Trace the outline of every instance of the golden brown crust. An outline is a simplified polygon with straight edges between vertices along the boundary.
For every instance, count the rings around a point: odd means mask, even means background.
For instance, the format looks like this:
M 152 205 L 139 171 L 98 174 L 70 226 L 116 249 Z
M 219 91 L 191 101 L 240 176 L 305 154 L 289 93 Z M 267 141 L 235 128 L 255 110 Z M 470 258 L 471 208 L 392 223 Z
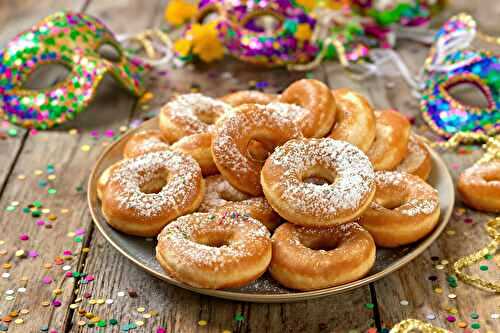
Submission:
M 188 135 L 210 132 L 217 121 L 226 114 L 232 112 L 232 107 L 224 102 L 199 94 L 185 94 L 176 97 L 162 107 L 159 116 L 159 126 L 164 139 L 169 143 L 173 143 Z
M 219 172 L 213 160 L 211 149 L 212 139 L 212 133 L 201 133 L 199 134 L 194 134 L 183 138 L 178 141 L 171 146 L 173 150 L 181 152 L 191 156 L 197 161 L 200 166 L 203 175 L 206 176 L 216 174 Z
M 196 213 L 180 217 L 165 228 L 158 237 L 158 243 L 156 249 L 156 256 L 162 267 L 171 275 L 180 281 L 196 287 L 218 289 L 243 286 L 256 279 L 265 272 L 271 259 L 272 249 L 269 231 L 259 222 L 253 219 L 234 212 L 221 212 L 216 214 L 208 213 Z
M 398 112 L 391 110 L 375 111 L 376 121 L 376 134 L 375 139 L 367 154 L 376 171 L 385 170 L 394 170 L 401 161 L 403 160 L 407 153 L 410 129 L 410 124 L 407 118 Z
M 262 104 L 264 105 L 273 102 L 277 101 L 278 96 L 274 94 L 265 93 L 258 91 L 246 90 L 238 91 L 224 96 L 219 99 L 225 102 L 234 107 L 239 106 L 243 104 Z
M 124 158 L 131 158 L 139 156 L 150 152 L 163 151 L 169 149 L 169 145 L 165 142 L 163 140 L 161 132 L 158 130 L 144 130 L 133 134 L 127 142 L 124 148 L 123 154 Z
M 261 173 L 261 182 L 266 198 L 275 211 L 289 222 L 304 226 L 326 227 L 350 221 L 359 216 L 369 205 L 375 193 L 374 171 L 366 155 L 353 145 L 343 141 L 339 141 L 328 138 L 322 139 L 299 139 L 291 140 L 276 149 L 272 155 L 266 161 Z M 311 177 L 318 177 L 328 180 L 330 184 L 319 185 L 303 181 Z
M 437 191 L 420 178 L 410 174 L 392 171 L 382 171 L 376 173 L 377 190 L 373 201 L 370 206 L 359 219 L 359 223 L 370 232 L 378 246 L 387 247 L 395 247 L 412 243 L 424 237 L 434 229 L 438 222 L 440 213 L 440 207 Z
M 111 175 L 104 190 L 102 198 L 102 212 L 108 223 L 114 228 L 127 234 L 148 237 L 157 235 L 164 226 L 179 216 L 196 210 L 202 201 L 204 193 L 204 182 L 200 169 L 195 160 L 186 155 L 171 151 L 149 153 L 132 159 L 125 159 L 112 169 Z
M 368 151 L 375 138 L 376 131 L 374 110 L 366 98 L 350 89 L 344 88 L 332 91 L 337 107 L 336 117 L 335 122 L 329 135 L 333 139 L 346 141 L 355 145 L 364 152 Z
M 273 254 L 269 270 L 272 276 L 283 285 L 289 288 L 301 290 L 312 290 L 326 288 L 354 281 L 364 276 L 371 268 L 375 261 L 376 248 L 373 239 L 367 231 L 360 227 L 357 223 L 351 222 L 333 227 L 319 229 L 300 227 L 290 223 L 286 223 L 277 228 L 272 237 L 273 247 Z
M 469 206 L 475 209 L 487 212 L 496 213 L 500 213 L 500 161 L 493 161 L 475 165 L 467 169 L 460 175 L 457 188 L 461 195 L 464 202 Z
M 272 208 L 264 197 L 251 197 L 239 191 L 220 175 L 216 175 L 205 178 L 206 188 L 206 194 L 199 208 L 200 212 L 234 211 L 238 211 L 242 214 L 246 214 L 262 223 L 271 231 L 275 229 L 281 222 L 281 218 Z
M 253 158 L 248 150 L 249 143 L 255 139 L 274 146 L 278 146 L 293 138 L 297 138 L 302 136 L 294 122 L 269 111 L 267 106 L 256 104 L 245 104 L 237 108 L 236 112 L 217 125 L 214 134 L 212 145 L 212 155 L 219 171 L 234 187 L 241 191 L 257 197 L 263 193 L 260 183 L 260 171 L 264 162 Z
M 302 133 L 306 137 L 323 137 L 329 133 L 335 120 L 336 110 L 336 103 L 332 93 L 328 87 L 320 81 L 311 79 L 303 79 L 293 83 L 284 91 L 279 100 L 282 103 L 295 104 L 300 106 L 309 111 L 302 118 L 297 120 Z
M 396 168 L 395 171 L 406 172 L 417 176 L 425 180 L 428 178 L 432 169 L 432 164 L 430 154 L 428 149 L 426 145 L 421 138 L 414 134 L 410 134 L 408 146 L 408 152 L 406 156 L 402 161 Z

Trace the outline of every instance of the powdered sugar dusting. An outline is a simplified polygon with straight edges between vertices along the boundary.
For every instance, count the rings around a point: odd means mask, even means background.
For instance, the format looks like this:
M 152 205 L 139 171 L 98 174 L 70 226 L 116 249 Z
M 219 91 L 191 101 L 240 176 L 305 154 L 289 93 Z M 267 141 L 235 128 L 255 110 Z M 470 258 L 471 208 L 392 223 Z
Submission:
M 401 214 L 408 216 L 427 215 L 433 214 L 439 206 L 438 192 L 424 181 L 417 177 L 403 172 L 391 171 L 381 171 L 376 172 L 375 179 L 377 188 L 382 189 L 389 186 L 402 188 L 400 191 L 393 191 L 398 193 L 401 197 L 402 204 L 394 210 Z M 371 207 L 376 209 L 379 205 L 374 202 Z
M 291 140 L 281 147 L 277 148 L 270 158 L 272 163 L 270 167 L 274 165 L 282 168 L 283 172 L 279 181 L 283 186 L 282 199 L 286 201 L 290 207 L 298 212 L 318 216 L 336 216 L 340 211 L 347 210 L 352 211 L 358 208 L 373 190 L 374 182 L 374 171 L 366 155 L 353 145 L 343 141 L 328 139 Z M 318 166 L 330 170 L 336 175 L 334 183 L 319 185 L 302 182 L 302 174 Z
M 221 101 L 201 94 L 194 93 L 192 94 L 188 94 L 180 95 L 165 105 L 162 111 L 174 122 L 180 122 L 185 129 L 187 131 L 192 134 L 197 133 L 202 133 L 211 131 L 216 120 L 226 114 L 233 112 L 233 108 L 228 104 Z M 211 119 L 214 120 L 210 123 L 204 122 L 203 119 Z
M 216 175 L 205 178 L 206 189 L 206 193 L 202 202 L 199 208 L 199 212 L 207 212 L 211 211 L 216 208 L 221 207 L 229 203 L 234 202 L 238 202 L 250 199 L 248 195 L 239 191 L 235 188 L 225 179 L 220 175 Z
M 308 117 L 311 111 L 298 105 L 294 104 L 282 103 L 278 102 L 274 102 L 267 105 L 268 110 L 277 114 L 282 117 L 286 118 L 293 121 L 299 126 L 303 120 Z
M 255 251 L 256 247 L 270 245 L 270 232 L 259 222 L 249 217 L 234 212 L 221 214 L 201 213 L 195 213 L 180 217 L 165 227 L 158 236 L 159 247 L 164 246 L 172 250 L 181 258 L 196 265 L 209 265 L 213 267 L 215 272 L 221 269 L 227 264 L 238 261 L 245 257 L 255 255 Z M 226 235 L 226 244 L 219 247 L 210 246 L 200 243 L 199 238 L 206 233 L 215 233 L 221 235 Z
M 138 216 L 149 217 L 158 216 L 164 209 L 176 209 L 188 205 L 199 190 L 201 174 L 201 170 L 195 160 L 186 155 L 170 151 L 164 151 L 150 153 L 134 158 L 125 160 L 114 170 L 107 187 L 111 187 L 115 183 L 120 190 L 115 193 L 118 204 L 122 209 L 132 209 Z M 160 175 L 164 175 L 168 174 L 166 183 L 159 193 L 145 193 L 141 192 L 141 187 L 145 184 L 154 180 Z
M 217 164 L 222 165 L 233 173 L 242 177 L 249 177 L 258 178 L 261 165 L 261 163 L 250 158 L 246 147 L 240 147 L 239 143 L 249 141 L 256 132 L 265 130 L 276 135 L 276 141 L 285 141 L 292 138 L 302 137 L 294 122 L 268 110 L 269 105 L 247 104 L 237 108 L 235 113 L 227 117 L 216 129 L 213 145 L 214 158 Z

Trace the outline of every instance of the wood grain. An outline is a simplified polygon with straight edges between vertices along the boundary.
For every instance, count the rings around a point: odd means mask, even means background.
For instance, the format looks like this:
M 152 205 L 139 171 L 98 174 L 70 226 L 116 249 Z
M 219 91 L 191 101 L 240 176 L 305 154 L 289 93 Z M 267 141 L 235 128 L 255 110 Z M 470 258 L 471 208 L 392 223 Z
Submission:
M 490 241 L 484 230 L 484 225 L 491 216 L 471 210 L 461 216 L 453 216 L 445 233 L 422 255 L 399 271 L 375 283 L 375 289 L 382 321 L 384 326 L 389 327 L 393 324 L 407 318 L 414 318 L 425 320 L 427 315 L 438 317 L 431 321 L 434 325 L 459 332 L 464 330 L 457 325 L 462 322 L 469 326 L 473 323 L 479 323 L 483 332 L 500 332 L 500 320 L 490 318 L 490 314 L 498 312 L 498 296 L 467 285 L 459 281 L 458 288 L 450 287 L 446 279 L 452 274 L 451 264 L 459 258 L 485 246 Z M 416 120 L 416 129 L 423 125 L 419 112 L 417 100 L 411 96 L 411 91 L 401 78 L 374 78 L 364 83 L 370 91 L 370 96 L 377 106 L 395 108 Z M 490 33 L 500 34 L 500 30 L 493 14 L 500 12 L 500 3 L 492 1 L 482 1 L 480 6 L 468 1 L 453 1 L 445 15 L 441 15 L 441 19 L 445 18 L 451 13 L 467 11 L 479 19 L 479 26 Z M 428 52 L 425 46 L 407 42 L 399 43 L 398 51 L 413 73 L 418 73 Z M 461 170 L 470 166 L 480 155 L 480 151 L 462 156 L 453 151 L 442 151 L 441 155 L 449 167 L 455 182 Z M 471 268 L 471 272 L 490 280 L 500 280 L 500 274 L 494 261 L 485 261 Z M 491 270 L 484 272 L 479 270 L 480 264 L 487 264 Z M 466 208 L 456 193 L 458 199 L 456 208 Z M 449 261 L 442 269 L 436 269 L 442 260 Z M 447 316 L 454 316 L 457 320 L 452 323 L 447 320 Z M 472 319 L 471 313 L 481 314 L 479 319 Z M 435 293 L 435 288 L 442 288 L 442 293 Z M 430 281 L 429 277 L 437 277 L 437 282 Z M 471 219 L 472 223 L 463 223 Z

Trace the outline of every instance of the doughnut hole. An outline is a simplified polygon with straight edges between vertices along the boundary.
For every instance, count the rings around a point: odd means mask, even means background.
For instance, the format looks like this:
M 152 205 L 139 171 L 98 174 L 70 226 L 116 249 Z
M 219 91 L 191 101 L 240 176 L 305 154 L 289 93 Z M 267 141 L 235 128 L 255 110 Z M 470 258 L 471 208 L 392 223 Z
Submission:
M 195 113 L 196 117 L 202 122 L 208 125 L 210 125 L 215 124 L 215 123 L 221 115 L 221 110 L 217 108 L 200 108 L 195 111 Z
M 154 175 L 151 179 L 149 179 L 140 185 L 140 190 L 142 193 L 149 194 L 154 194 L 159 193 L 168 182 L 168 172 L 164 171 Z
M 265 143 L 256 139 L 251 139 L 248 144 L 247 149 L 247 153 L 250 158 L 255 161 L 260 162 L 263 164 L 265 161 L 271 154 L 274 149 L 274 146 Z
M 327 251 L 335 250 L 339 244 L 338 239 L 332 238 L 329 234 L 323 235 L 320 234 L 313 238 L 303 235 L 299 236 L 300 243 L 311 250 L 320 251 L 318 250 Z
M 398 208 L 405 204 L 407 200 L 407 194 L 404 189 L 402 193 L 400 188 L 399 191 L 399 195 L 395 196 L 396 189 L 389 191 L 382 191 L 377 189 L 378 192 L 374 199 L 374 203 L 375 202 L 386 209 L 391 210 Z
M 255 131 L 248 136 L 246 146 L 246 155 L 253 161 L 263 165 L 268 156 L 270 156 L 276 147 L 281 143 L 276 140 L 276 135 L 270 131 L 263 129 Z
M 198 233 L 194 235 L 193 240 L 197 243 L 208 246 L 213 247 L 219 248 L 221 247 L 230 245 L 230 241 L 234 235 L 233 236 L 233 232 L 226 230 L 215 230 L 207 230 L 202 233 Z
M 324 167 L 320 165 L 316 165 L 311 168 L 307 170 L 302 174 L 300 178 L 302 182 L 320 186 L 325 185 L 330 185 L 334 183 L 336 178 L 336 172 L 333 170 Z

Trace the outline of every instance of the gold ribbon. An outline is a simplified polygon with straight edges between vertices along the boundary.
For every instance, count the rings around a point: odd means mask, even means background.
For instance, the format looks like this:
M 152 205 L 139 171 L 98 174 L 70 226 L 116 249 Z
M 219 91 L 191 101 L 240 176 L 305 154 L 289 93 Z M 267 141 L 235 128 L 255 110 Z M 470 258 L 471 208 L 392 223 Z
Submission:
M 498 250 L 500 243 L 500 217 L 496 217 L 496 218 L 488 222 L 486 226 L 486 230 L 492 241 L 485 247 L 476 252 L 459 259 L 453 264 L 454 271 L 458 278 L 468 284 L 484 289 L 497 293 L 500 293 L 500 283 L 488 281 L 477 276 L 470 275 L 463 272 L 464 268 L 468 267 L 481 260 L 487 255 L 494 255 Z
M 407 319 L 400 322 L 393 327 L 390 331 L 390 333 L 408 333 L 413 331 L 418 330 L 423 333 L 451 333 L 451 331 L 431 325 L 431 324 L 419 320 L 413 319 Z

